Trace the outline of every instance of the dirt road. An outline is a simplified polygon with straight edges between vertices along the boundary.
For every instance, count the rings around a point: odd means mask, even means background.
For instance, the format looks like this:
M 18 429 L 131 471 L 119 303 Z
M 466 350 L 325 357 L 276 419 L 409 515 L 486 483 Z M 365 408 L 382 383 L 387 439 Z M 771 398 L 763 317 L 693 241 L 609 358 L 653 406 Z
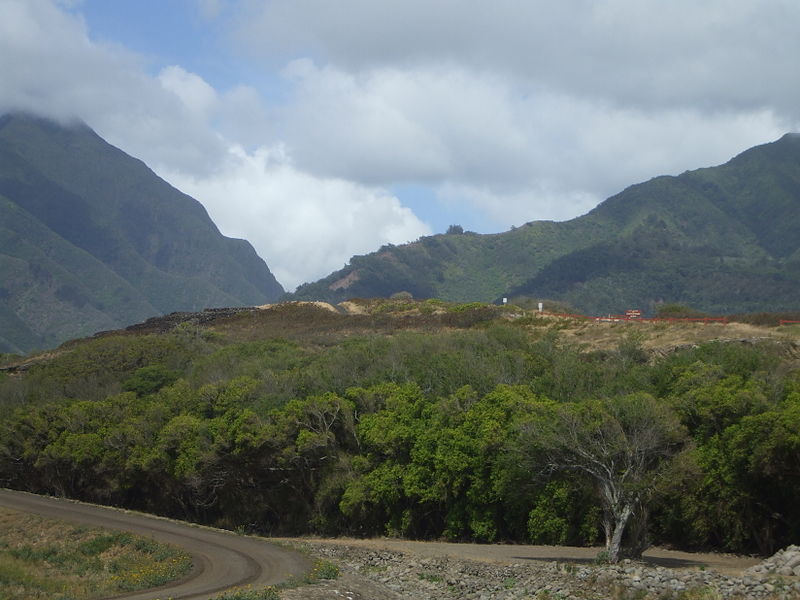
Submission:
M 181 547 L 192 555 L 194 566 L 192 573 L 182 580 L 156 589 L 125 594 L 114 598 L 129 600 L 151 600 L 170 597 L 176 600 L 207 600 L 220 591 L 230 587 L 250 584 L 264 586 L 279 583 L 294 575 L 300 575 L 311 568 L 310 562 L 302 554 L 285 549 L 258 539 L 217 530 L 185 524 L 147 515 L 2 489 L 0 489 L 0 505 L 19 511 L 38 514 L 42 516 L 86 525 L 127 531 Z
M 601 548 L 499 544 L 479 544 L 413 541 L 388 539 L 350 539 L 344 538 L 334 539 L 292 538 L 293 543 L 307 542 L 312 545 L 341 545 L 368 548 L 375 550 L 389 550 L 426 558 L 447 557 L 504 564 L 557 561 L 559 562 L 592 564 Z M 740 575 L 746 569 L 760 562 L 758 558 L 717 553 L 691 553 L 654 547 L 647 550 L 642 557 L 645 564 L 670 568 L 689 568 L 696 567 L 711 568 L 728 575 Z

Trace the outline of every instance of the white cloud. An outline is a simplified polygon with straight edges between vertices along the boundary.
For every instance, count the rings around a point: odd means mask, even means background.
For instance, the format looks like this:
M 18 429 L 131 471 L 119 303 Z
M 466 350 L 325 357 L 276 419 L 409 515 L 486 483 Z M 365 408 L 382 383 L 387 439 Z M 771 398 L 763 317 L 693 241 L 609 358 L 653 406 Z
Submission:
M 176 95 L 191 114 L 202 119 L 207 119 L 215 108 L 218 102 L 218 97 L 216 91 L 198 75 L 188 72 L 177 64 L 163 68 L 157 77 L 163 87 Z
M 240 85 L 222 93 L 215 120 L 217 130 L 228 139 L 233 140 L 246 147 L 257 147 L 264 144 L 277 129 L 267 107 L 259 94 L 254 88 L 244 85 Z
M 699 4 L 690 0 L 613 0 L 564 2 L 503 0 L 465 5 L 455 0 L 385 0 L 351 0 L 333 4 L 323 0 L 244 0 L 239 4 L 238 39 L 260 58 L 278 62 L 305 53 L 315 57 L 291 61 L 285 72 L 294 92 L 282 110 L 280 138 L 291 148 L 298 167 L 323 176 L 341 177 L 374 185 L 424 183 L 438 189 L 438 197 L 455 210 L 464 201 L 485 214 L 487 230 L 514 222 L 543 218 L 566 219 L 585 212 L 592 204 L 634 183 L 662 174 L 721 163 L 750 146 L 769 141 L 800 125 L 800 77 L 795 76 L 795 57 L 800 55 L 800 38 L 792 30 L 800 18 L 800 4 L 793 1 L 719 0 Z
M 0 111 L 23 110 L 61 119 L 82 118 L 107 140 L 150 163 L 165 163 L 191 171 L 211 169 L 225 153 L 225 146 L 214 132 L 185 103 L 190 96 L 186 81 L 181 88 L 174 73 L 172 79 L 173 90 L 166 89 L 163 83 L 147 75 L 138 56 L 121 48 L 92 42 L 81 19 L 64 12 L 48 0 L 0 0 L 4 15 L 0 22 Z M 183 99 L 175 93 L 175 89 L 182 89 Z M 193 81 L 187 72 L 186 80 Z
M 299 167 L 322 176 L 340 177 L 377 185 L 422 181 L 440 189 L 439 197 L 456 210 L 460 199 L 483 211 L 489 228 L 538 219 L 567 219 L 583 213 L 599 201 L 642 179 L 723 162 L 734 152 L 780 136 L 786 125 L 771 109 L 708 111 L 698 107 L 667 107 L 654 110 L 626 107 L 589 97 L 582 97 L 517 82 L 455 64 L 438 64 L 404 69 L 384 67 L 350 73 L 331 66 L 319 67 L 307 59 L 292 62 L 286 72 L 294 86 L 294 96 L 282 112 L 282 138 L 291 149 Z
M 288 290 L 304 282 L 318 279 L 339 268 L 353 255 L 369 252 L 386 243 L 402 243 L 430 234 L 430 230 L 394 197 L 381 189 L 364 187 L 341 179 L 319 178 L 297 170 L 281 147 L 261 148 L 250 154 L 239 147 L 232 147 L 224 167 L 210 176 L 197 178 L 179 172 L 167 173 L 168 178 L 185 191 L 203 202 L 212 218 L 226 235 L 245 238 L 251 241 L 261 256 L 269 256 L 274 274 Z
M 800 20 L 800 4 L 792 0 L 712 0 L 701 4 L 690 0 L 580 0 L 569 2 L 499 0 L 491 3 L 464 3 L 453 0 L 349 0 L 333 3 L 322 0 L 241 0 L 236 33 L 240 42 L 262 59 L 277 62 L 305 54 L 315 59 L 294 60 L 287 71 L 296 93 L 282 115 L 286 125 L 281 137 L 292 149 L 300 167 L 317 173 L 379 184 L 415 182 L 464 190 L 491 220 L 501 224 L 521 215 L 519 205 L 529 205 L 527 220 L 544 216 L 564 218 L 583 212 L 588 197 L 604 198 L 635 182 L 660 174 L 718 163 L 749 146 L 769 141 L 800 124 L 800 81 L 794 64 L 800 52 L 800 38 L 793 29 Z M 527 198 L 498 205 L 511 207 L 504 215 L 489 198 Z M 562 198 L 538 204 L 536 197 Z
M 202 200 L 225 233 L 248 238 L 288 287 L 339 268 L 351 255 L 415 238 L 428 229 L 385 188 L 407 184 L 428 186 L 458 222 L 461 207 L 470 206 L 483 214 L 488 231 L 531 220 L 572 218 L 628 185 L 658 175 L 723 162 L 733 154 L 800 126 L 800 81 L 795 67 L 800 41 L 794 30 L 800 18 L 800 4 L 792 0 L 708 0 L 596 0 L 465 3 L 454 0 L 270 0 L 198 0 L 198 14 L 243 43 L 257 60 L 236 70 L 253 78 L 228 89 L 217 89 L 173 57 L 153 78 L 140 56 L 123 48 L 93 41 L 80 14 L 80 3 L 43 0 L 0 0 L 0 110 L 23 109 L 57 117 L 80 116 L 112 143 L 141 158 L 172 183 Z
M 493 72 L 509 80 L 523 80 L 571 95 L 597 97 L 625 106 L 703 105 L 712 109 L 745 108 L 749 110 L 777 103 L 795 114 L 800 82 L 795 75 L 795 58 L 800 52 L 800 37 L 795 34 L 800 17 L 800 4 L 793 0 L 710 0 L 699 3 L 693 0 L 575 0 L 570 2 L 499 0 L 489 3 L 464 3 L 457 0 L 346 0 L 334 3 L 323 0 L 241 0 L 237 37 L 260 56 L 289 58 L 310 50 L 322 61 L 351 72 L 390 66 L 410 68 L 446 61 Z
M 530 215 L 535 214 L 537 220 L 563 220 L 577 214 L 584 214 L 596 206 L 602 199 L 588 192 L 559 189 L 555 182 L 539 182 L 536 187 L 530 187 L 520 190 L 503 190 L 452 183 L 446 183 L 437 190 L 437 195 L 443 203 L 456 207 L 467 203 L 477 208 L 495 224 L 497 229 L 506 229 L 533 220 Z
M 0 21 L 0 111 L 23 110 L 61 119 L 82 118 L 109 142 L 138 157 L 179 188 L 202 200 L 223 233 L 250 240 L 284 286 L 292 287 L 341 267 L 354 253 L 365 253 L 383 244 L 406 242 L 431 231 L 395 198 L 384 191 L 340 179 L 315 177 L 293 167 L 283 153 L 274 150 L 247 151 L 265 144 L 271 131 L 269 111 L 255 88 L 244 84 L 219 92 L 200 76 L 179 65 L 164 66 L 156 78 L 148 75 L 138 56 L 121 48 L 92 42 L 82 19 L 60 9 L 56 3 L 45 0 L 0 0 L 4 18 Z M 218 13 L 219 3 L 207 2 L 202 8 L 210 19 Z

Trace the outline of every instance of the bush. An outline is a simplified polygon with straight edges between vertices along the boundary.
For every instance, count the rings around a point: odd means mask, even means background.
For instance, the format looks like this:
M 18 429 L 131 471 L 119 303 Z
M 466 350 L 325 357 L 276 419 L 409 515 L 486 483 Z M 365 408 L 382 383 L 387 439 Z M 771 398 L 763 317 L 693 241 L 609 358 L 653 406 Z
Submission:
M 340 568 L 334 563 L 330 561 L 321 559 L 316 562 L 314 568 L 308 576 L 309 581 L 312 582 L 319 580 L 328 580 L 337 579 L 340 574 Z
M 800 321 L 800 311 L 793 311 L 789 312 L 767 313 L 768 312 L 740 314 L 729 316 L 729 320 L 737 322 L 760 326 L 779 326 L 781 320 L 794 321 Z
M 400 291 L 394 293 L 390 295 L 389 299 L 394 300 L 412 300 L 413 296 L 410 292 L 404 291 Z
M 701 318 L 709 316 L 708 314 L 679 303 L 668 303 L 659 305 L 656 309 L 656 317 L 661 318 Z
M 135 392 L 140 397 L 155 393 L 163 387 L 175 382 L 178 378 L 178 374 L 162 365 L 156 364 L 143 367 L 135 371 L 133 375 L 123 383 L 123 390 Z
M 213 600 L 279 600 L 280 596 L 278 590 L 273 585 L 265 588 L 252 589 L 248 588 L 231 590 L 215 596 Z

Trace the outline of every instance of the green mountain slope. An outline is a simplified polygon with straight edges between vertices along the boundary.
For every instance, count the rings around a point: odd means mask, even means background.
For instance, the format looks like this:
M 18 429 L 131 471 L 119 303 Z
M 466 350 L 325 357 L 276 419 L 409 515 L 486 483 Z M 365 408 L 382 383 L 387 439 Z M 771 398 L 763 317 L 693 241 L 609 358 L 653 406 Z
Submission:
M 247 241 L 224 238 L 197 201 L 168 185 L 141 162 L 108 144 L 83 124 L 64 126 L 47 120 L 21 115 L 0 116 L 0 351 L 22 351 L 55 345 L 69 338 L 90 334 L 98 330 L 117 328 L 157 314 L 179 310 L 195 310 L 210 306 L 238 306 L 273 301 L 284 291 Z
M 351 297 L 385 296 L 405 290 L 417 297 L 433 296 L 452 301 L 492 301 L 501 297 L 521 295 L 565 301 L 588 313 L 617 312 L 634 306 L 649 312 L 659 302 L 682 302 L 713 313 L 797 308 L 800 291 L 800 135 L 788 134 L 776 142 L 752 148 L 721 166 L 696 170 L 674 177 L 663 176 L 628 188 L 585 215 L 563 223 L 534 222 L 500 235 L 450 234 L 427 237 L 409 245 L 384 247 L 374 254 L 353 257 L 349 265 L 319 281 L 301 286 L 291 298 L 339 301 Z

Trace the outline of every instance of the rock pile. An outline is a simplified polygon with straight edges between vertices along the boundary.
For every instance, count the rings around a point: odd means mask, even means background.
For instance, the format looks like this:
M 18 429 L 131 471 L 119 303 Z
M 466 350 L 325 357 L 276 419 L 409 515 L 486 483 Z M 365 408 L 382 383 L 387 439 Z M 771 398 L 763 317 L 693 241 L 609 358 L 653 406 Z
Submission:
M 346 572 L 356 574 L 387 590 L 386 597 L 423 599 L 496 600 L 548 599 L 571 600 L 645 599 L 672 600 L 800 600 L 800 580 L 793 576 L 783 576 L 778 570 L 787 568 L 800 554 L 800 548 L 787 548 L 774 563 L 777 567 L 763 572 L 747 572 L 741 577 L 731 577 L 710 570 L 657 568 L 640 562 L 626 561 L 617 565 L 593 565 L 558 562 L 540 562 L 501 564 L 464 560 L 451 557 L 423 558 L 397 552 L 323 543 L 307 543 L 306 548 L 313 554 L 331 559 L 339 563 Z
M 792 545 L 784 549 L 779 551 L 772 556 L 761 563 L 750 568 L 746 573 L 753 575 L 775 574 L 783 576 L 791 576 L 800 577 L 800 546 Z

